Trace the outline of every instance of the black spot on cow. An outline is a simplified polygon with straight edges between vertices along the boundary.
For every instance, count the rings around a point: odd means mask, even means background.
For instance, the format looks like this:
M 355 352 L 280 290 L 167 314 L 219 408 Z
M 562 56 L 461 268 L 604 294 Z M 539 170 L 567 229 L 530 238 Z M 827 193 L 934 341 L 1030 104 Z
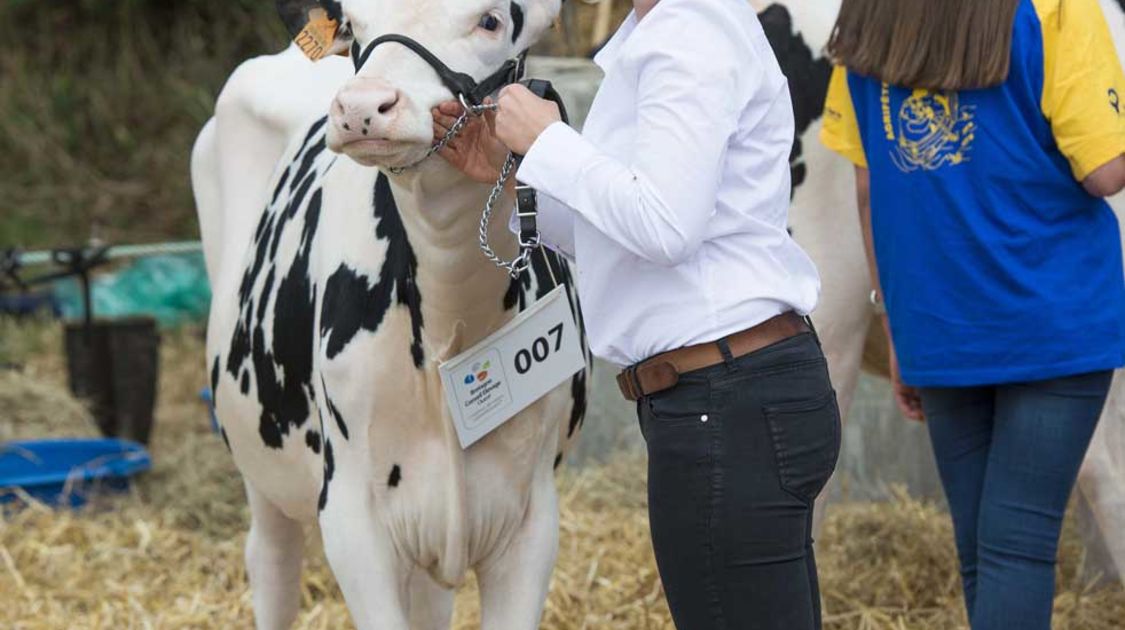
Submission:
M 309 265 L 312 245 L 319 220 L 322 194 L 318 189 L 309 200 L 299 251 L 284 279 L 278 285 L 273 323 L 273 352 L 266 351 L 261 319 L 252 338 L 257 342 L 252 351 L 259 401 L 262 405 L 262 436 L 286 435 L 291 427 L 300 427 L 307 419 L 312 398 L 313 338 L 315 327 L 316 290 L 309 276 Z M 281 367 L 281 381 L 279 384 L 276 367 Z M 273 447 L 280 448 L 281 444 L 277 442 Z
M 315 173 L 308 173 L 304 178 L 299 188 L 297 188 L 284 212 L 279 215 L 273 231 L 273 238 L 269 253 L 270 260 L 276 259 L 281 240 L 285 232 L 285 227 L 288 222 L 296 217 L 315 179 Z
M 226 368 L 227 372 L 233 376 L 238 374 L 244 361 L 251 351 L 251 343 L 252 311 L 244 308 L 232 336 Z
M 505 311 L 512 309 L 519 305 L 522 292 L 521 285 L 521 280 L 518 278 L 511 278 L 508 289 L 505 293 L 503 300 L 503 307 Z
M 334 459 L 331 441 L 326 438 L 324 440 L 324 472 L 322 486 L 318 501 L 318 511 L 323 511 L 327 505 L 329 485 L 334 475 L 335 469 Z
M 589 352 L 584 323 L 584 318 L 577 294 L 570 268 L 564 259 L 559 255 L 552 252 L 544 265 L 538 268 L 534 267 L 541 286 L 545 286 L 547 290 L 536 292 L 540 295 L 545 295 L 553 285 L 545 283 L 556 281 L 566 287 L 566 296 L 578 329 L 580 346 L 585 349 L 587 366 L 592 363 L 592 357 Z
M 392 468 L 387 483 L 389 487 L 394 488 L 398 486 L 402 478 L 401 469 L 399 465 L 395 464 Z
M 307 421 L 313 397 L 311 382 L 317 289 L 312 282 L 309 271 L 312 247 L 319 223 L 323 194 L 319 188 L 313 190 L 317 175 L 312 166 L 324 150 L 324 138 L 314 141 L 318 131 L 324 128 L 325 118 L 313 125 L 287 171 L 301 165 L 289 187 L 289 195 L 268 206 L 256 232 L 252 260 L 242 277 L 239 293 L 240 316 L 231 340 L 226 369 L 234 378 L 241 378 L 242 392 L 248 394 L 251 377 L 255 385 L 261 409 L 259 433 L 264 444 L 278 450 L 292 428 L 301 426 Z M 284 232 L 300 225 L 297 249 L 288 269 L 279 280 L 277 260 L 279 244 Z M 267 342 L 267 306 L 271 298 L 276 306 Z M 259 279 L 267 264 L 269 269 L 264 282 L 259 288 Z M 252 374 L 243 366 L 249 358 Z
M 373 210 L 377 223 L 375 231 L 376 237 L 389 242 L 378 280 L 372 285 L 369 278 L 343 264 L 327 279 L 321 313 L 320 335 L 325 342 L 326 357 L 330 359 L 341 353 L 360 330 L 377 331 L 393 303 L 408 309 L 412 330 L 411 356 L 415 367 L 422 367 L 424 356 L 422 341 L 423 316 L 421 309 L 421 295 L 416 283 L 417 259 L 408 238 L 388 180 L 381 172 L 375 183 Z
M 286 168 L 278 182 L 271 198 L 271 205 L 276 204 L 278 197 L 284 188 L 290 174 L 290 168 Z M 258 232 L 261 232 L 266 215 L 263 215 L 263 219 L 259 226 Z
M 302 185 L 306 177 L 311 172 L 316 160 L 326 147 L 326 138 L 322 137 L 306 151 L 296 174 L 290 184 L 290 192 L 297 188 L 298 185 Z M 323 121 L 317 124 L 323 124 Z
M 268 246 L 274 225 L 274 216 L 267 211 L 263 217 L 262 225 L 254 244 L 255 248 L 254 260 L 250 268 L 246 270 L 240 283 L 239 294 L 240 305 L 245 305 L 250 299 L 256 282 L 265 262 L 268 251 Z
M 274 420 L 264 410 L 259 421 L 259 435 L 262 441 L 267 447 L 280 450 L 283 446 L 283 441 L 284 437 L 281 425 Z
M 321 451 L 321 437 L 318 431 L 311 429 L 305 435 L 307 447 L 315 454 L 319 454 Z
M 519 38 L 523 31 L 525 19 L 523 8 L 514 1 L 510 3 L 510 7 L 512 22 L 512 42 L 515 43 Z
M 226 447 L 229 453 L 231 451 L 230 443 L 228 437 L 228 436 L 224 428 L 220 427 L 220 436 Z
M 276 212 L 276 198 L 264 212 L 255 233 L 255 250 L 253 263 L 244 273 L 240 284 L 239 293 L 240 305 L 245 306 L 250 298 L 268 255 L 276 257 L 276 246 L 270 255 L 270 244 L 279 238 L 285 223 L 298 213 L 312 183 L 312 178 L 308 178 L 298 191 L 291 190 L 298 182 L 300 178 L 295 178 L 290 192 L 293 193 L 283 211 Z M 310 142 L 314 136 L 315 131 L 324 127 L 327 116 L 313 124 L 294 160 L 301 160 L 303 165 L 309 159 L 315 160 L 324 150 L 324 139 L 310 147 Z M 286 170 L 282 183 L 293 167 L 292 163 Z M 245 355 L 230 358 L 240 363 Z
M 536 298 L 541 299 L 553 290 L 556 285 L 569 285 L 569 272 L 565 271 L 563 262 L 559 254 L 545 248 L 540 248 L 536 254 L 531 257 L 531 268 L 534 274 L 536 282 Z
M 790 158 L 793 191 L 802 184 L 807 175 L 807 167 L 801 160 L 803 149 L 800 138 L 822 114 L 833 67 L 828 59 L 815 57 L 813 52 L 800 34 L 794 32 L 792 17 L 787 7 L 775 3 L 758 15 L 768 40 L 789 83 L 795 119 L 796 136 Z
M 301 158 L 302 153 L 309 150 L 310 143 L 327 124 L 329 118 L 325 116 L 312 123 L 308 131 L 302 141 L 301 146 L 294 161 Z M 322 138 L 314 147 L 319 146 L 323 149 L 324 143 L 324 138 Z M 300 179 L 301 175 L 299 173 L 296 179 Z
M 271 266 L 263 285 L 257 309 L 257 318 L 260 320 L 264 319 L 274 287 L 276 266 Z
M 350 439 L 347 425 L 342 415 L 328 394 L 327 387 L 322 378 L 322 387 L 324 395 L 330 414 L 333 418 L 340 433 L 346 440 Z
M 579 428 L 584 420 L 587 408 L 587 370 L 581 370 L 572 377 L 571 388 L 571 392 L 574 402 L 568 426 L 568 438 L 572 437 Z
M 563 454 L 561 452 L 557 454 L 552 467 L 556 470 L 561 466 L 563 458 Z
M 210 380 L 212 400 L 212 405 L 214 405 L 217 397 L 217 390 L 220 371 L 220 360 L 219 356 L 215 356 L 213 360 L 210 376 Z
M 546 248 L 541 248 L 531 255 L 529 271 L 511 280 L 503 299 L 503 306 L 506 311 L 518 306 L 519 312 L 523 311 L 531 304 L 545 296 L 558 285 L 568 286 L 568 293 L 574 293 L 569 268 L 560 255 Z M 527 294 L 534 289 L 535 300 L 529 300 Z
M 268 226 L 271 215 L 268 209 L 262 213 L 254 234 L 254 243 L 256 244 L 261 241 Z M 273 202 L 271 200 L 271 207 L 276 201 L 276 195 Z M 288 175 L 288 168 L 284 174 Z

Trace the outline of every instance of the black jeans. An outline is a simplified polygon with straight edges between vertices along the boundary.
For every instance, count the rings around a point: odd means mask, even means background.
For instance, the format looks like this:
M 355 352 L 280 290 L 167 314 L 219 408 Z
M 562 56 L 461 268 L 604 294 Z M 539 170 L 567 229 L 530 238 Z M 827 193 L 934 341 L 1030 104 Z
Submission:
M 649 510 L 654 551 L 675 624 L 679 630 L 815 630 L 821 627 L 818 583 L 811 534 L 813 503 L 835 469 L 840 443 L 840 417 L 823 354 L 814 335 L 804 334 L 722 364 L 683 375 L 676 387 L 638 401 L 638 412 L 649 455 Z

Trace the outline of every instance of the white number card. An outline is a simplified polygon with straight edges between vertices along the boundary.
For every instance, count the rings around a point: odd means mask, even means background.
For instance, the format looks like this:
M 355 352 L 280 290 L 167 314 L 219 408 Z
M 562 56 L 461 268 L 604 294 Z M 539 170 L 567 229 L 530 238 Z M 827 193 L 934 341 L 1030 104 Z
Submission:
M 585 363 L 578 332 L 564 289 L 560 285 L 499 330 L 470 349 L 439 366 L 446 398 L 462 448 L 467 448 L 533 403 L 584 367 Z

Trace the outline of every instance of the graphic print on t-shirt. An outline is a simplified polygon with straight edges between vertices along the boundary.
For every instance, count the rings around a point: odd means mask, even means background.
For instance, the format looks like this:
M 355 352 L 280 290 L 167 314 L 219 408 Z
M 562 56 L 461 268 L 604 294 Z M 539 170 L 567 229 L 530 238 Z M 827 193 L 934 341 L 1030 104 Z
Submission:
M 961 106 L 957 92 L 932 92 L 922 89 L 913 90 L 912 94 L 904 100 L 892 122 L 890 89 L 884 82 L 882 89 L 883 120 L 888 139 L 895 142 L 891 158 L 896 167 L 906 173 L 922 169 L 931 171 L 947 166 L 955 166 L 968 160 L 972 143 L 975 137 L 974 106 Z

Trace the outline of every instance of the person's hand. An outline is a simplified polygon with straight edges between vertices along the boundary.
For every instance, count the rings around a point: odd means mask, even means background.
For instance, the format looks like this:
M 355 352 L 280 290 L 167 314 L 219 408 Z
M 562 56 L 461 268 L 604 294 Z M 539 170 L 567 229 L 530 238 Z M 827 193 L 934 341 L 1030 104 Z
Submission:
M 889 353 L 889 371 L 895 400 L 900 411 L 906 418 L 921 422 L 925 420 L 919 388 L 903 383 L 893 342 L 888 329 L 887 334 Z
M 496 114 L 487 110 L 482 116 L 470 116 L 466 124 L 458 135 L 452 139 L 438 154 L 453 166 L 475 181 L 492 185 L 499 179 L 500 173 L 509 151 L 496 136 L 495 128 Z M 464 111 L 462 105 L 457 101 L 447 101 L 432 110 L 434 125 L 434 143 L 444 137 Z M 491 103 L 490 99 L 486 99 L 485 103 Z
M 559 109 L 556 103 L 538 97 L 524 86 L 519 84 L 513 84 L 506 87 L 500 92 L 498 102 L 499 108 L 495 123 L 496 136 L 513 152 L 519 155 L 526 155 L 541 133 L 550 125 L 561 120 Z

